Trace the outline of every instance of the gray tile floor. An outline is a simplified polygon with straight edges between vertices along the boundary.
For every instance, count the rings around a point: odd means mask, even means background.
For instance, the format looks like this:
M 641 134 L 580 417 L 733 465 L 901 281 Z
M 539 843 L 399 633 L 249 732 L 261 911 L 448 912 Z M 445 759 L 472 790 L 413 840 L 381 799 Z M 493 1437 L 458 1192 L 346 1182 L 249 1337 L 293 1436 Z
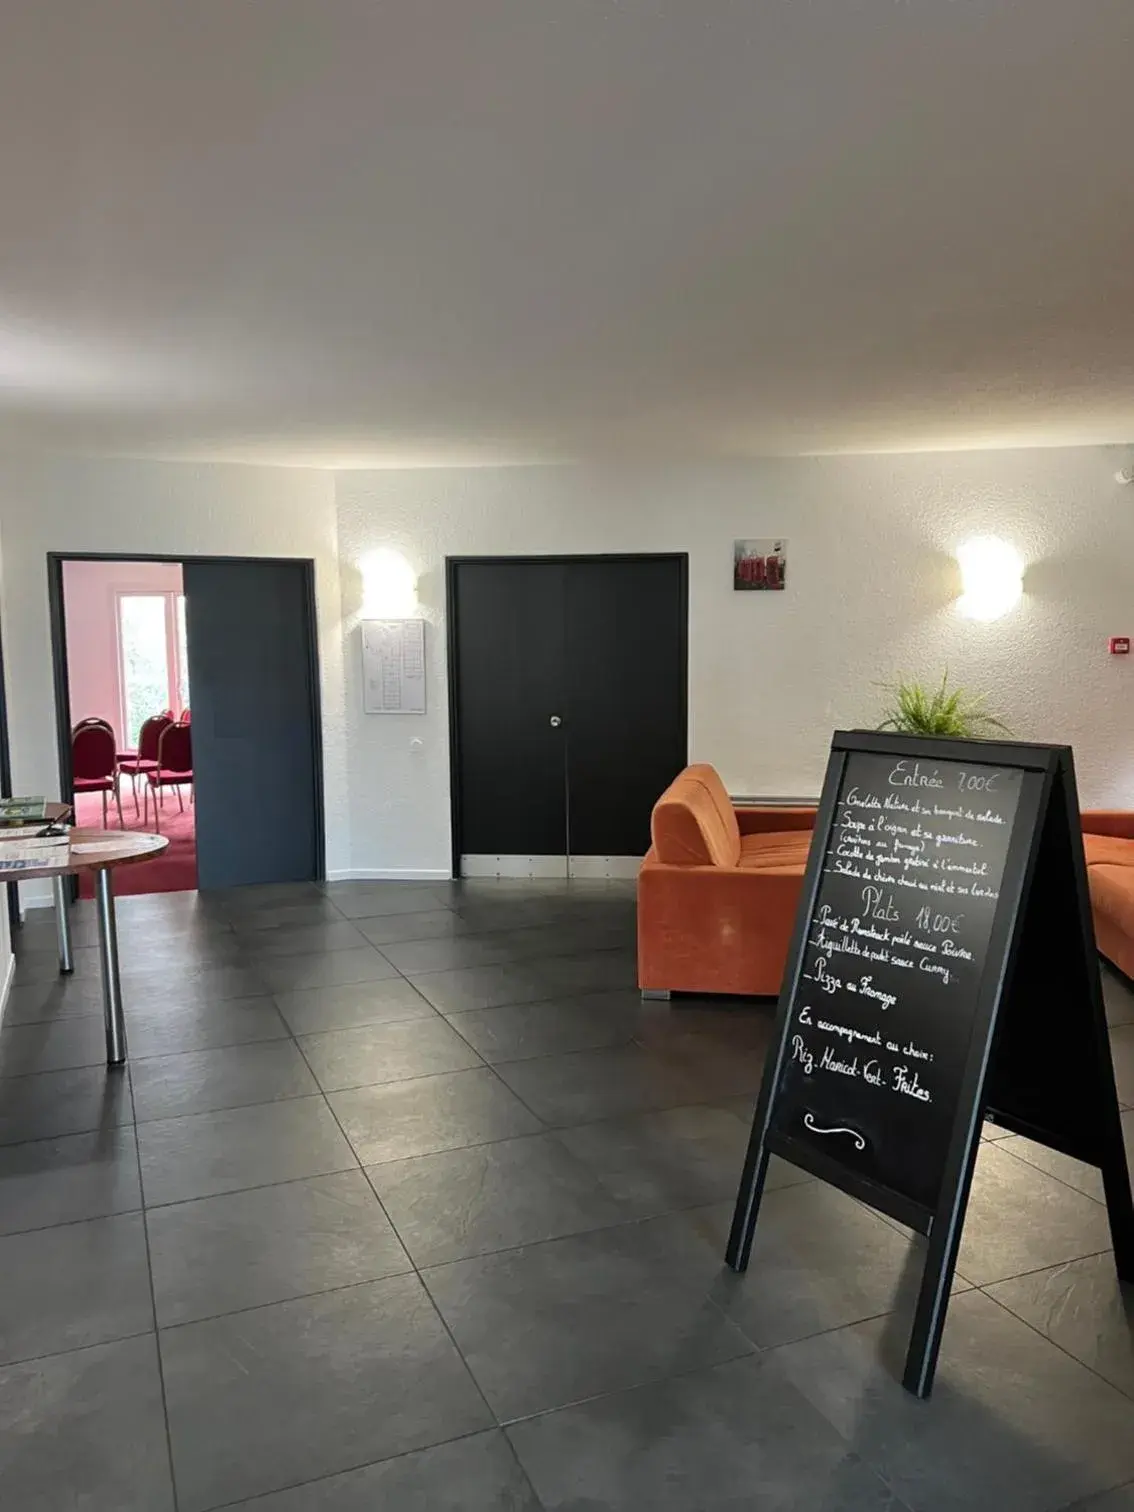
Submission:
M 50 917 L 35 915 L 22 932 L 15 985 L 0 1037 L 0 1504 L 17 1512 L 383 1512 L 961 1512 L 1134 1512 L 1134 1349 L 1130 1301 L 1116 1284 L 1096 1173 L 996 1129 L 983 1146 L 934 1398 L 917 1404 L 895 1382 L 921 1258 L 903 1230 L 781 1162 L 773 1165 L 750 1272 L 741 1279 L 722 1269 L 723 1243 L 772 1017 L 767 1003 L 640 1003 L 634 988 L 632 888 L 619 884 L 371 884 L 125 899 L 118 906 L 132 1064 L 127 1074 L 105 1072 L 92 916 L 76 908 L 77 975 L 58 979 Z M 1121 1099 L 1134 1103 L 1134 994 L 1107 977 Z

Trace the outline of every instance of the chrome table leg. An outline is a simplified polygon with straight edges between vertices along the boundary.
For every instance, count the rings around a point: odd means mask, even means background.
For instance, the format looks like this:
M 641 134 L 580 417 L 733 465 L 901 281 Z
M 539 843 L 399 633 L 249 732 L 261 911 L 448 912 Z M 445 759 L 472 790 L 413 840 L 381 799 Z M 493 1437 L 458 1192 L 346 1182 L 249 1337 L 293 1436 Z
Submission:
M 72 974 L 74 967 L 69 909 L 70 903 L 68 895 L 68 878 L 63 875 L 52 878 L 58 947 L 60 973 Z
M 95 880 L 101 969 L 108 1066 L 122 1065 L 126 1059 L 126 1035 L 119 968 L 115 910 L 110 867 L 103 867 L 95 870 Z

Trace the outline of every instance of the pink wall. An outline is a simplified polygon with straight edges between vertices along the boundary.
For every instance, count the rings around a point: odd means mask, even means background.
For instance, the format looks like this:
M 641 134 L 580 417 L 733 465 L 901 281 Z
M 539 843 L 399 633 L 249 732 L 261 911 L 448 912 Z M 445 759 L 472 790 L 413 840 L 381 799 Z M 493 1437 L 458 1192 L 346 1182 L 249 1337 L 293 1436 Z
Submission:
M 66 561 L 63 565 L 64 600 L 72 722 L 91 716 L 106 718 L 114 727 L 121 746 L 131 744 L 137 732 L 121 732 L 121 696 L 116 617 L 116 594 L 124 593 L 182 592 L 183 577 L 180 563 Z

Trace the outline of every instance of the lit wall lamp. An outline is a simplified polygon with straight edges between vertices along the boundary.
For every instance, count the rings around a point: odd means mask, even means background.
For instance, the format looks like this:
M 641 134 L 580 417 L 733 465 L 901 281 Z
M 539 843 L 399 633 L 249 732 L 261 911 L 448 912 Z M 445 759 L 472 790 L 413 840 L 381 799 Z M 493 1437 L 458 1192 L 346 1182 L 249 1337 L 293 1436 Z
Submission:
M 389 548 L 383 548 L 370 553 L 358 563 L 363 588 L 361 614 L 362 618 L 391 619 L 415 617 L 419 612 L 417 597 L 417 578 L 411 565 L 401 553 Z
M 958 549 L 957 556 L 961 571 L 963 591 L 957 605 L 961 613 L 972 619 L 986 621 L 997 619 L 1015 607 L 1022 595 L 1024 563 L 1013 547 L 1003 540 L 993 537 L 982 537 L 969 540 Z

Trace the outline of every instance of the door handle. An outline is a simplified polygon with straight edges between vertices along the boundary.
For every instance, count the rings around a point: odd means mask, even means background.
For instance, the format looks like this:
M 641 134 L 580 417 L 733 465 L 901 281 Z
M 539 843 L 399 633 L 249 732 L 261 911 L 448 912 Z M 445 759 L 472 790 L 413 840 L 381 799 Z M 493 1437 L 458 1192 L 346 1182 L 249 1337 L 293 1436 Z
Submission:
M 550 718 L 550 726 L 553 728 L 559 728 L 562 722 L 561 717 L 557 715 L 552 715 Z

